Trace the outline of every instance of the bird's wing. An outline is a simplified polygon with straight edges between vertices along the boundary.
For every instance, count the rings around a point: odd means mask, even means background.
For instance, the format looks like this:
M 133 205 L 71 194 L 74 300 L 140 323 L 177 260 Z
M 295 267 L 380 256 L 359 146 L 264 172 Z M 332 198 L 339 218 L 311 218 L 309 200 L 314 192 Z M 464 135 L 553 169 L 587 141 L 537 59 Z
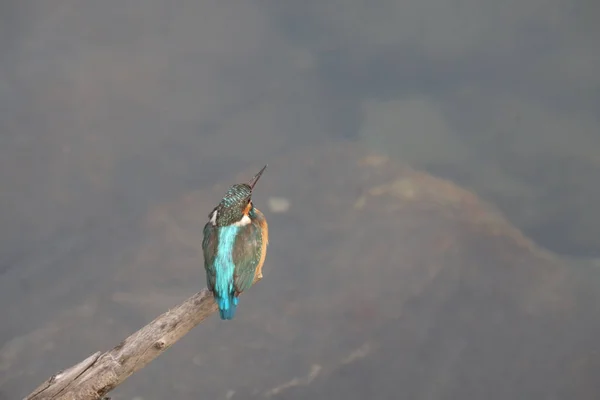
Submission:
M 249 288 L 254 281 L 256 269 L 261 258 L 262 242 L 262 234 L 260 225 L 255 220 L 253 222 L 241 228 L 239 234 L 233 249 L 233 260 L 235 265 L 234 278 L 234 283 L 235 289 L 238 294 Z
M 206 271 L 207 283 L 210 290 L 214 292 L 214 287 L 216 279 L 216 271 L 214 265 L 214 260 L 217 253 L 217 230 L 210 221 L 205 226 L 203 231 L 204 237 L 203 236 L 202 246 L 204 258 L 204 266 Z

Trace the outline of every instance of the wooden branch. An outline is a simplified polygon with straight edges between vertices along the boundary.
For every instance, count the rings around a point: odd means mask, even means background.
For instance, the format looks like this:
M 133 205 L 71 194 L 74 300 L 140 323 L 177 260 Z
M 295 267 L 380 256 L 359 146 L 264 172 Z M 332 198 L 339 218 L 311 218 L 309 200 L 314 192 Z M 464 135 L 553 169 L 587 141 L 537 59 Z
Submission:
M 153 321 L 127 338 L 111 350 L 103 353 L 97 352 L 81 362 L 52 376 L 25 398 L 25 400 L 95 400 L 102 399 L 105 394 L 119 385 L 134 373 L 145 366 L 189 332 L 193 328 L 217 310 L 217 306 L 212 295 L 208 289 L 203 289 L 175 308 L 159 316 Z

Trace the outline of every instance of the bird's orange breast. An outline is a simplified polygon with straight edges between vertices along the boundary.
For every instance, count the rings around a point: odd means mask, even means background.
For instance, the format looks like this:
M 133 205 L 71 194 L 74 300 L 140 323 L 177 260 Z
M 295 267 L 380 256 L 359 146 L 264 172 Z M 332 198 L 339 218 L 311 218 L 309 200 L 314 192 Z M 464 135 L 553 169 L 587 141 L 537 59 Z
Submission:
M 260 280 L 263 276 L 262 273 L 262 269 L 266 256 L 268 241 L 269 241 L 268 234 L 268 225 L 266 220 L 263 214 L 255 207 L 255 212 L 257 217 L 256 219 L 260 226 L 262 235 L 261 246 L 261 253 L 260 257 L 255 273 L 255 278 Z

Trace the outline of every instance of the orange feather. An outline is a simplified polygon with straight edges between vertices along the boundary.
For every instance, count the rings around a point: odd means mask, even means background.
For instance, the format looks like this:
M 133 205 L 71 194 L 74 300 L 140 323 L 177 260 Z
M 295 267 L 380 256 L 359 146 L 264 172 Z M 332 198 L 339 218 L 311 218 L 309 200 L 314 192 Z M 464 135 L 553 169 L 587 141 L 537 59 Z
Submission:
M 268 234 L 268 225 L 266 220 L 263 214 L 255 207 L 254 209 L 257 216 L 256 220 L 259 222 L 261 228 L 262 234 L 262 240 L 261 257 L 257 265 L 255 273 L 255 278 L 260 279 L 263 277 L 262 272 L 262 268 L 266 257 L 267 247 L 269 241 Z

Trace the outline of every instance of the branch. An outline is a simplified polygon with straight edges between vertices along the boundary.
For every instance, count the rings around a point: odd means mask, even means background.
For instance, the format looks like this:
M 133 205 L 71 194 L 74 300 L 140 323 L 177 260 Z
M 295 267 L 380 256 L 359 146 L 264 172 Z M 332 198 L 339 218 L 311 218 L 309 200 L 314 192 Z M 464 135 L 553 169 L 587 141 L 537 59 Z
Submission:
M 159 316 L 153 321 L 127 338 L 111 350 L 103 353 L 97 352 L 81 362 L 52 376 L 25 398 L 25 400 L 97 400 L 126 380 L 131 375 L 145 366 L 193 329 L 197 325 L 217 310 L 217 306 L 212 295 L 208 289 L 203 289 L 175 308 Z

